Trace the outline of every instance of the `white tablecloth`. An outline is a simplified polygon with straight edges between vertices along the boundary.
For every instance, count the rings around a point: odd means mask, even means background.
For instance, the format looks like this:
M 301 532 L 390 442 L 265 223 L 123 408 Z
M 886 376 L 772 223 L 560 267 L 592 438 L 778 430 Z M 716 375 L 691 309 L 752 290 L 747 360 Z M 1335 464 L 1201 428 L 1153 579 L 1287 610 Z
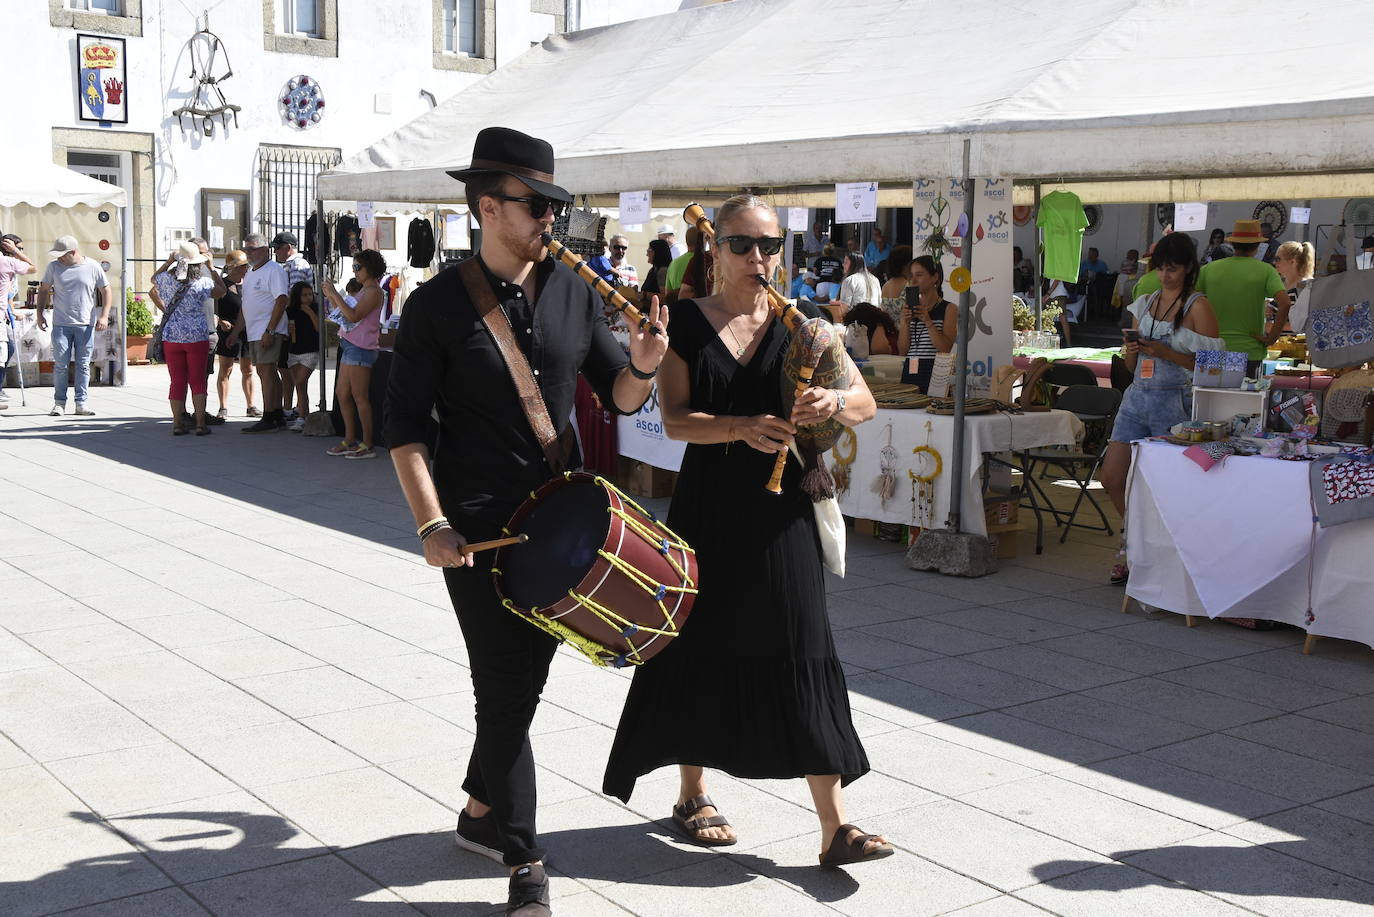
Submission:
M 1374 647 L 1374 518 L 1316 530 L 1315 553 L 1307 463 L 1234 455 L 1206 472 L 1182 454 L 1184 448 L 1165 443 L 1147 442 L 1138 444 L 1128 500 L 1127 522 L 1130 575 L 1127 594 L 1147 604 L 1183 614 L 1261 618 L 1293 624 L 1313 634 L 1355 640 Z M 1307 623 L 1309 568 L 1312 573 L 1312 623 Z
M 925 459 L 912 455 L 915 447 L 928 444 L 942 455 L 944 470 L 935 482 L 933 522 L 935 528 L 944 527 L 949 512 L 953 455 L 953 416 L 927 414 L 924 410 L 879 409 L 876 418 L 857 428 L 857 458 L 850 467 L 852 483 L 839 502 L 842 513 L 858 518 L 912 524 L 911 482 L 906 471 L 929 472 Z M 973 415 L 966 418 L 966 476 L 961 509 L 961 530 L 985 535 L 980 474 L 985 454 L 1056 445 L 1071 445 L 1081 436 L 1082 424 L 1071 412 L 1055 411 L 1020 414 Z M 884 506 L 873 486 L 880 473 L 880 450 L 888 443 L 887 425 L 892 424 L 891 442 L 898 455 L 896 493 Z M 833 464 L 833 455 L 826 454 L 827 464 Z M 924 424 L 931 422 L 929 438 Z

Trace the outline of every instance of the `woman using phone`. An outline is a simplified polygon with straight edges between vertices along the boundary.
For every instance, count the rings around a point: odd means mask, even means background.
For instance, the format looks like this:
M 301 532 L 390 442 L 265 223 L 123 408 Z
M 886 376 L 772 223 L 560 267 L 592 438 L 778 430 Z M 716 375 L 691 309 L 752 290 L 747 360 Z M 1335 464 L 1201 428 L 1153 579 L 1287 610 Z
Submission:
M 908 274 L 911 284 L 905 289 L 906 307 L 903 311 L 899 334 L 899 352 L 907 356 L 901 382 L 916 385 L 924 393 L 929 385 L 936 355 L 953 351 L 957 330 L 957 307 L 943 297 L 943 269 L 930 255 L 920 255 L 911 261 Z
M 1125 392 L 1114 424 L 1100 479 L 1118 512 L 1124 516 L 1126 476 L 1131 462 L 1131 442 L 1168 433 L 1173 425 L 1190 419 L 1195 355 L 1200 350 L 1225 350 L 1213 309 L 1204 295 L 1194 291 L 1200 268 L 1194 243 L 1185 233 L 1167 235 L 1156 245 L 1149 265 L 1159 276 L 1161 290 L 1139 297 L 1129 308 L 1130 323 L 1123 331 L 1123 359 L 1135 378 Z M 1124 585 L 1129 575 L 1122 546 L 1111 572 L 1111 584 Z

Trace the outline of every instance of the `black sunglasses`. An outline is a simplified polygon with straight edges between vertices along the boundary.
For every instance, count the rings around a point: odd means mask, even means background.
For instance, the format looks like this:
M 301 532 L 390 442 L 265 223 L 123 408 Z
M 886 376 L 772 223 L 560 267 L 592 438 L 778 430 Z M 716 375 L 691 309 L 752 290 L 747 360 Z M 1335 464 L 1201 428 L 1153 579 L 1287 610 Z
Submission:
M 716 239 L 718 245 L 728 245 L 730 251 L 737 255 L 746 255 L 757 245 L 761 253 L 766 256 L 775 255 L 780 251 L 785 241 L 782 237 L 753 237 L 741 235 L 732 235 Z
M 622 245 L 613 245 L 610 249 L 617 251 L 626 251 L 628 248 L 628 246 Z
M 503 194 L 493 195 L 502 200 L 526 204 L 529 208 L 531 215 L 534 219 L 542 219 L 551 207 L 555 219 L 560 218 L 567 205 L 566 202 L 548 198 L 541 195 L 532 196 L 512 196 Z

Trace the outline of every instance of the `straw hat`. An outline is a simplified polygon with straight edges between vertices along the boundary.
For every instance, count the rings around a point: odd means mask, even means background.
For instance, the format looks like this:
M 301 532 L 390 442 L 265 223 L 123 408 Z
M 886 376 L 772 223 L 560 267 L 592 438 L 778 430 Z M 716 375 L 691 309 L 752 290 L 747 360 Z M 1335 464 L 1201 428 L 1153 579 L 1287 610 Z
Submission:
M 1232 233 L 1225 238 L 1226 242 L 1238 244 L 1254 244 L 1267 242 L 1260 229 L 1260 220 L 1236 220 Z

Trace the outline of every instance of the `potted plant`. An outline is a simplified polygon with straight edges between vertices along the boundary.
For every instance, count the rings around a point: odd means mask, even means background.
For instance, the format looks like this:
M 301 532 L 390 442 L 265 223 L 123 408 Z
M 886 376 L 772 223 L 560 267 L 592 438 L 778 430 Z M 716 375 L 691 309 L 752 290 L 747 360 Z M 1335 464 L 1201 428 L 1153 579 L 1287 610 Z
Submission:
M 154 329 L 153 318 L 151 312 L 141 296 L 134 295 L 129 289 L 126 293 L 126 355 L 128 364 L 145 364 L 149 362 L 147 356 L 147 347 Z

